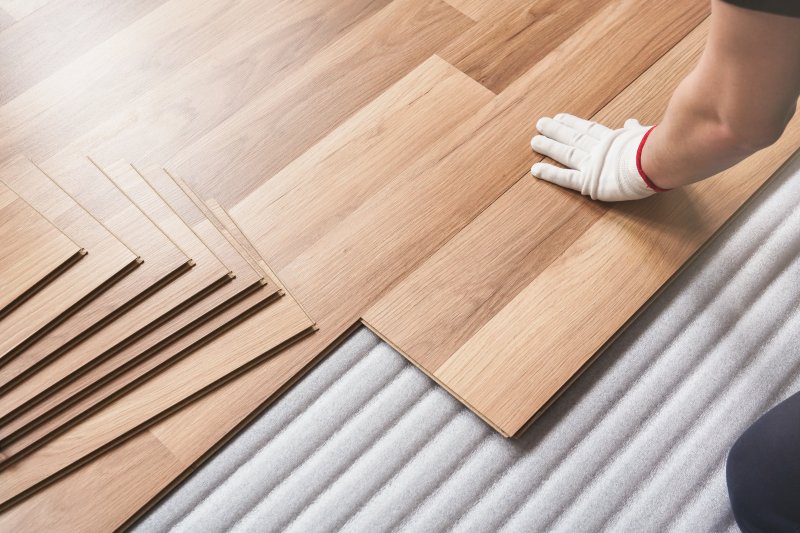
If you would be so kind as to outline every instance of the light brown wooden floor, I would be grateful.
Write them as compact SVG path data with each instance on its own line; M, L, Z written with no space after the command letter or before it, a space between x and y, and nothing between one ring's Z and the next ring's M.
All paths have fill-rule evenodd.
M119 444L75 471L62 473L0 517L3 528L111 529L131 520L320 359L362 320L506 436L521 431L800 145L800 125L794 120L781 142L713 180L634 204L606 206L530 178L528 170L538 157L528 147L537 117L564 111L618 125L630 115L648 123L658 120L672 89L693 64L702 48L709 5L697 0L645 3L632 0L598 0L575 5L549 0L482 2L469 0L213 1L163 0L121 7L92 8L93 20L66 27L59 39L43 37L38 48L63 46L53 58L39 51L11 69L0 108L2 154L25 154L52 172L69 165L66 154L89 154L102 169L124 159L139 168L161 166L231 212L225 231L245 234L288 291L318 324L319 332L264 360L246 350L237 356L253 365L189 404L183 400L196 389L189 383L174 396L181 408L137 433L129 430L144 419L125 417L110 406L102 419L120 430L105 437ZM28 14L0 4L11 19L0 34L48 26L56 1ZM7 493L33 487L38 474L23 461ZM57 473L62 440L41 448L41 467ZM96 37L85 34L105 16L110 22ZM622 273L620 263L636 266Z

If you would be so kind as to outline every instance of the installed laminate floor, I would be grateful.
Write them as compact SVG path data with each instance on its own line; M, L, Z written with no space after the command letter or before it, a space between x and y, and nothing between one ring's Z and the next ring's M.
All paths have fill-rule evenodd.
M608 207L528 177L528 169L537 158L528 145L537 117L563 111L619 124L630 115L656 121L672 87L689 70L702 45L709 5L692 0L647 4L631 0L587 2L584 10L548 1L403 0L335 3L326 0L216 3L167 0L1 106L0 117L10 125L0 147L29 154L53 172L67 164L57 154L64 148L91 155L101 167L125 158L141 169L158 164L231 212L225 234L245 234L286 289L317 323L320 330L267 359L242 352L247 368L202 397L176 401L178 409L141 432L119 432L104 454L74 472L58 452L70 439L53 440L37 450L42 460L22 462L5 484L5 501L38 487L42 475L61 478L2 517L11 523L31 510L62 509L62 519L76 528L117 527L131 520L273 400L363 320L504 435L516 435L553 400L684 263L798 147L800 127L792 122L783 141L715 180L629 206ZM562 347L566 313L588 311L592 299L609 301L608 321L590 321ZM616 283L601 287L602 298L562 278L591 264ZM642 264L659 265L658 276L641 285L642 270L607 272L621 253L641 255ZM90 512L93 504L63 505L70 494L87 491L106 504L102 513ZM723 195L725 181L740 178L744 187ZM116 417L87 418L85 428ZM214 342L225 347L227 333Z

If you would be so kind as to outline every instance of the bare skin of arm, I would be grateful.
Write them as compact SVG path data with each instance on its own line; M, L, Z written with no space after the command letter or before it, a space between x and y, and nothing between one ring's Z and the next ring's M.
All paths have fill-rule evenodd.
M800 89L800 19L745 9L716 0L712 0L712 13L710 31L705 50L697 66L681 83L673 95L663 119L650 135L642 151L642 168L654 183L665 190L702 180L730 167L777 140L794 113Z

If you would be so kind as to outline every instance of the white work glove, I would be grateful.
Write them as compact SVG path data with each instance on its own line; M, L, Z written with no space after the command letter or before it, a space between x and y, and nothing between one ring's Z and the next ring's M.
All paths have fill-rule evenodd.
M642 199L655 193L664 191L653 184L640 168L640 149L652 127L642 125L635 119L627 120L623 128L614 130L597 123L566 114L557 114L555 118L543 117L537 123L537 128L541 134L532 138L531 145L534 150L568 167L560 168L550 164L535 163L530 172L536 177L567 188L573 189L596 200L615 201Z

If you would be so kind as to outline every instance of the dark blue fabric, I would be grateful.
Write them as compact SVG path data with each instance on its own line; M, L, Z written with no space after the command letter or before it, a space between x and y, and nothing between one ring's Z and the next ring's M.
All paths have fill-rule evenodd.
M738 525L744 533L800 533L800 392L771 409L741 435L730 451L726 467L728 489L732 507Z

